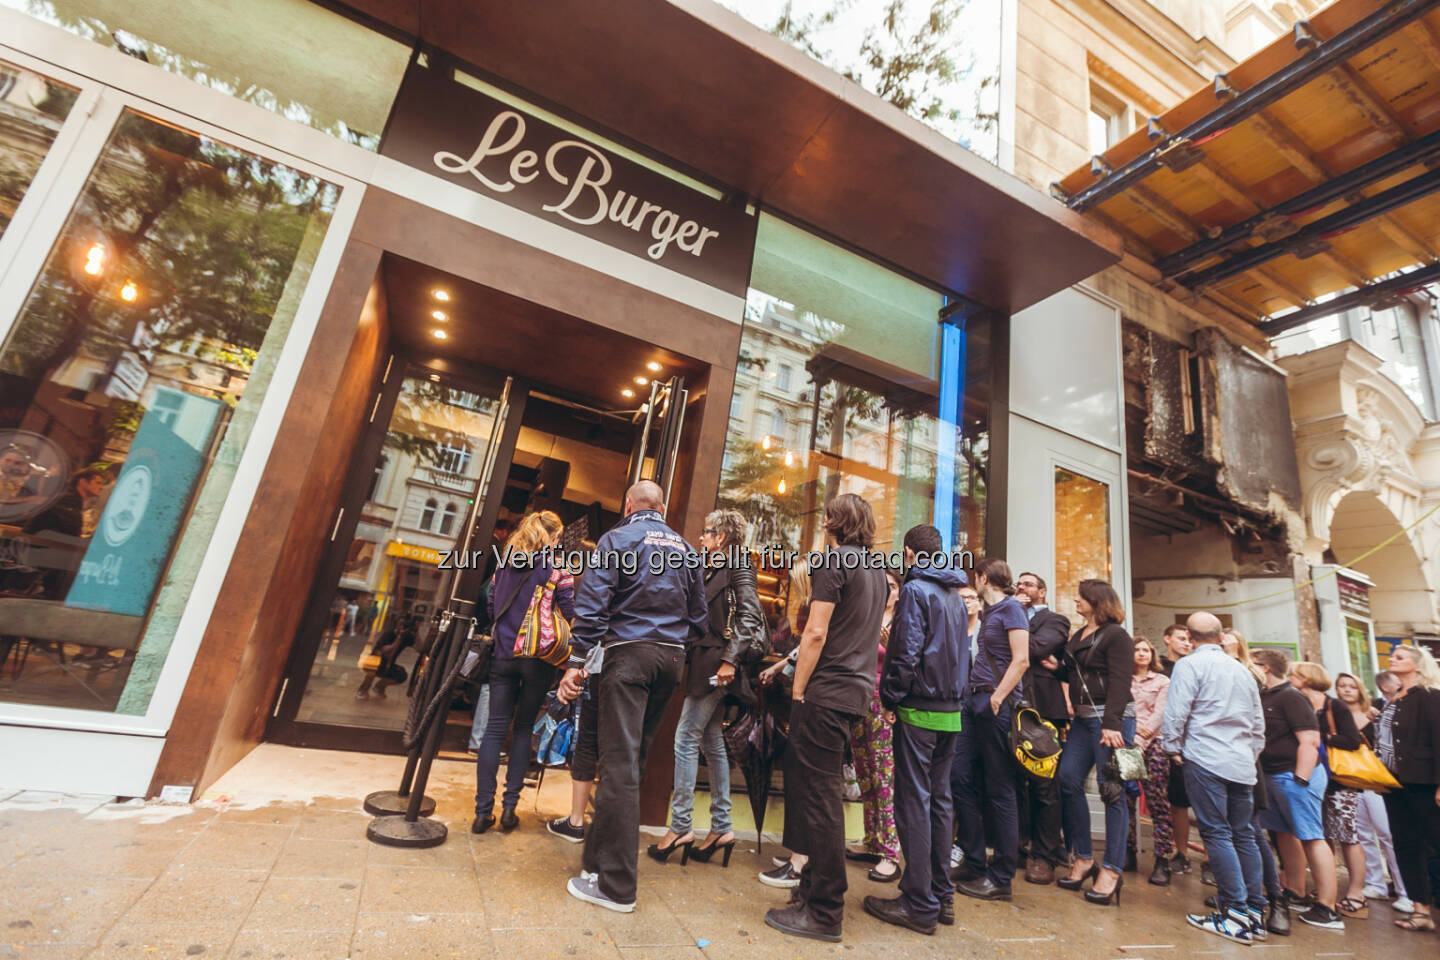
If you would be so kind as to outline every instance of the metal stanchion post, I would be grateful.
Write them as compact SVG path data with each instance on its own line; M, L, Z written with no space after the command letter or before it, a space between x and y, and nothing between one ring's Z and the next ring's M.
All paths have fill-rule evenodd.
M374 842L392 846L423 848L440 845L445 841L448 830L443 822L423 818L420 812L432 764L444 730L453 685L449 682L469 646L475 627L473 619L457 617L451 621L451 627L445 638L444 657L439 659L443 669L434 696L440 701L425 727L407 808L403 815L378 816L367 826L367 837Z

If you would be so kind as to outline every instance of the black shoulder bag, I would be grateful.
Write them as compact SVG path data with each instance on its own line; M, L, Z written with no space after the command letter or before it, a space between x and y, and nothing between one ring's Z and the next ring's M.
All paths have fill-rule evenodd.
M493 630L494 624L499 622L514 602L526 584L526 578L521 576L516 587L496 613L491 622L490 628L477 634L471 642L470 648L461 662L461 679L467 682L482 684L488 681L493 660L494 646Z

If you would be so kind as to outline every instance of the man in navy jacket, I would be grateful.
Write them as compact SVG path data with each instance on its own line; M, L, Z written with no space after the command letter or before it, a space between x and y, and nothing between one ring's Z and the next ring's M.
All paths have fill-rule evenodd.
M954 890L949 880L949 852L954 831L950 773L960 726L962 696L968 677L968 614L958 589L968 581L962 572L929 561L943 553L942 537L934 526L920 525L909 529L903 541L908 572L896 603L880 683L880 700L892 718L895 767L895 820L906 864L898 899L864 898L865 910L883 921L927 934L934 934L937 922L954 923Z
M604 650L598 731L600 750L594 820L586 834L581 874L566 885L573 897L619 912L633 912L636 900L640 777L648 750L665 707L682 678L688 643L704 635L708 613L700 554L664 522L663 492L653 481L640 481L626 492L624 521L599 539L592 563L581 578L575 601L571 660L558 692L561 700L572 702L584 688L586 657L597 644Z

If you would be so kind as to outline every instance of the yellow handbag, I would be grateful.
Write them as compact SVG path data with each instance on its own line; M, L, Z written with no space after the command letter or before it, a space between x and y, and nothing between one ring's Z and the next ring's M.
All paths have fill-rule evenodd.
M1332 779L1342 786L1354 789L1369 790L1383 793L1401 786L1370 747L1362 742L1358 750L1343 750L1326 747L1328 765ZM1333 714L1326 710L1332 737L1336 734Z

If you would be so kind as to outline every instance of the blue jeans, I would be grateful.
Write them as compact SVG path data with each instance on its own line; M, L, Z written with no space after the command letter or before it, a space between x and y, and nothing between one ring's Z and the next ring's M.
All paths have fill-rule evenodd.
M710 792L710 832L721 835L731 830L730 769L723 733L723 703L726 692L722 689L717 689L703 696L686 696L674 738L675 764L671 809L670 830L681 836L691 830L699 755L703 748L709 770Z
M1192 811L1202 838L1217 885L1217 903L1221 911L1230 908L1263 910L1267 905L1263 881L1263 865L1252 820L1254 813L1254 785L1226 781L1188 759L1182 767Z
M1102 719L1075 717L1072 722L1060 759L1058 774L1064 828L1070 851L1080 859L1092 859L1092 845L1089 809L1085 789L1085 781L1091 769L1097 768L1097 777L1103 777L1104 768L1113 758L1113 749L1101 745ZM1118 802L1105 805L1105 851L1102 863L1105 868L1119 872L1123 870L1128 841L1129 819L1128 805L1123 795ZM1122 718L1122 734L1127 745L1134 744L1135 718Z
M495 659L492 665L489 712L477 762L476 817L483 818L492 815L501 747L513 718L514 727L502 807L511 810L517 805L531 756L532 729L547 692L554 681L556 668L538 659L505 659Z
M479 752L489 715L490 697L490 687L488 682L481 686L472 718L472 726L468 743L469 750Z
M1009 888L1018 867L1019 826L1017 785L1018 769L1009 752L1007 740L1013 709L1011 703L1004 703L998 716L991 712L989 693L972 693L965 699L962 711L962 728L956 738L954 765L951 775L957 831L966 862L975 870L985 870L992 883ZM994 856L986 870L986 841L982 797L990 809L996 834L993 838Z

